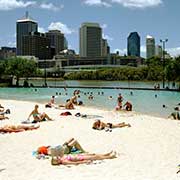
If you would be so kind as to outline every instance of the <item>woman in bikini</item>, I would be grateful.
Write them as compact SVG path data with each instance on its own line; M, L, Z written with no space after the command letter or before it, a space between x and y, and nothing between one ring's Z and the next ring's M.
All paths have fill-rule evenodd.
M69 155L64 155L63 150L62 153L57 157L52 157L51 164L54 165L61 165L59 164L66 165L75 165L87 163L91 163L93 161L98 160L111 159L116 158L116 152L111 151L111 152L104 154L85 154Z
M37 105L36 104L34 109L30 114L28 118L28 121L31 116L32 115L34 119L33 123L41 122L42 121L46 121L46 119L49 120L53 120L45 113L40 114L38 111L38 107L40 106Z
M102 130L106 128L118 128L127 127L131 127L131 125L129 124L127 124L124 122L116 124L108 123L103 122L99 120L96 120L93 124L92 128L96 130Z

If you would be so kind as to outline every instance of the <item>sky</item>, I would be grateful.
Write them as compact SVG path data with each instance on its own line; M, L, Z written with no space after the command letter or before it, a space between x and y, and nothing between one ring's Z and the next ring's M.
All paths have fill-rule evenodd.
M45 32L51 29L58 29L62 31L67 39L70 49L75 49L76 53L79 53L79 28L83 22L95 22L99 23L103 30L103 37L107 39L111 49L111 52L115 52L118 50L123 56L127 50L127 38L130 33L135 31L138 32L141 38L141 55L145 57L146 51L145 44L147 34L152 36L156 39L156 44L160 44L160 39L168 39L166 46L166 50L173 56L180 55L180 25L179 21L180 17L180 0L0 0L0 20L1 24L0 29L0 46L9 46L11 47L16 46L16 21L24 16L26 11L28 11L31 17L38 22L39 32Z

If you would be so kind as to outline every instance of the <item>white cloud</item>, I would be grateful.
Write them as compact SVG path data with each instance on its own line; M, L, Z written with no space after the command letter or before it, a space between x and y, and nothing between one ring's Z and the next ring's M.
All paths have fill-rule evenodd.
M0 10L5 10L3 11L8 10L10 10L18 8L23 8L33 5L37 4L36 3L35 1L27 1L27 2L20 0L21 1L13 0L0 0Z
M141 9L149 7L154 7L159 5L163 3L163 0L83 0L86 5L93 6L101 6L110 7L114 4L112 3L117 3L125 7L132 8L137 8Z
M143 44L140 48L140 50L142 53L146 53L146 46L144 45Z
M41 9L52 10L52 11L56 11L60 10L64 8L64 5L57 6L52 3L42 3L40 6Z
M127 49L126 48L124 49L114 49L113 53L117 53L117 51L118 51L120 55L128 54L127 53Z
M98 6L111 7L111 4L106 2L103 0L84 0L84 4L88 5L89 6Z
M108 41L113 41L113 38L107 35L103 34L102 35L103 39L110 40Z
M180 47L175 47L177 48L168 48L167 51L171 56L175 57L180 55Z
M38 27L38 32L43 33L47 32L46 31L43 27Z
M16 47L16 42L8 42L7 46L8 45L10 47Z
M157 6L161 4L162 4L162 0L111 0L112 2L120 4L124 6L124 7L135 8L144 8Z
M102 29L106 29L107 28L107 24L102 24L101 27Z
M48 29L51 30L60 30L62 33L67 34L71 34L76 31L74 31L74 30L69 28L67 25L60 22L53 22L49 25Z

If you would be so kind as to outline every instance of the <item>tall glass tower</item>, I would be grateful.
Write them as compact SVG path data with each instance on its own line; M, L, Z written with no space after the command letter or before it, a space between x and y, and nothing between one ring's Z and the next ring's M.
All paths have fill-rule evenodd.
M80 38L80 56L83 57L100 57L102 53L102 47L101 49L102 43L102 30L98 23L83 23L80 28L79 32Z
M155 56L155 41L154 37L153 37L149 35L147 35L146 40L146 53L147 59L151 58L151 57Z
M128 56L133 56L140 57L140 37L138 33L136 32L131 32L129 36L128 37L128 42L127 46L128 52Z
M32 20L29 16L28 12L27 11L25 17L24 17L21 19L17 20L16 25L16 41L17 55L22 55L22 40L24 35L28 35L33 32L37 32L38 30L38 25L36 21Z

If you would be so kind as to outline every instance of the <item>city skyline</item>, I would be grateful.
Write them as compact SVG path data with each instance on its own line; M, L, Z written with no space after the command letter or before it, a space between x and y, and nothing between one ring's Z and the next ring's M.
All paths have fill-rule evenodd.
M30 13L31 17L38 22L39 30L41 32L46 32L52 29L58 29L62 31L67 39L68 40L69 48L75 49L76 52L79 53L79 36L78 31L82 23L87 22L92 22L99 23L103 30L103 37L108 40L112 52L119 50L121 55L127 52L127 38L130 32L137 31L141 38L141 56L145 57L146 43L146 36L150 35L154 37L156 41L156 44L160 44L159 40L162 39L168 38L169 40L166 46L168 52L172 55L180 54L180 41L177 34L180 32L180 26L177 26L174 20L180 16L178 9L180 2L176 0L172 3L167 0L140 0L123 0L125 1L117 0L77 0L73 1L67 0L56 1L58 0L40 1L20 1L14 0L10 1L6 0L2 0L0 3L0 19L3 25L0 30L0 46L15 46L16 38L15 36L16 32L16 21L22 17L27 9Z

